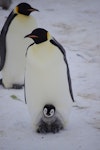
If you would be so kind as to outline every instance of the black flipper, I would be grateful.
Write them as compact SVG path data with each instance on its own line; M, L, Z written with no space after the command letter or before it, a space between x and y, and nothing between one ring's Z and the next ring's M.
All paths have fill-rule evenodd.
M25 83L25 77L24 79L24 92L25 104L27 104L26 98L26 94Z
M0 79L0 85L2 85L2 79Z
M62 52L64 60L66 64L67 70L68 79L69 85L69 89L71 97L74 103L73 91L72 90L72 86L70 74L68 63L66 58L66 54L65 50L61 44L53 38L53 39L50 40L51 43L59 48L60 51Z
M3 68L5 63L6 55L6 35L10 24L13 19L17 14L14 14L13 11L12 11L5 22L5 23L1 31L0 38L0 72Z
M35 44L33 43L29 45L26 51L26 52L25 56L27 56L27 52L30 46L34 45Z
M24 80L24 92L25 104L27 104L26 97L25 84L25 77ZM30 46L31 46L35 43L33 43L29 45L26 51L25 57L26 55L27 57L27 52Z

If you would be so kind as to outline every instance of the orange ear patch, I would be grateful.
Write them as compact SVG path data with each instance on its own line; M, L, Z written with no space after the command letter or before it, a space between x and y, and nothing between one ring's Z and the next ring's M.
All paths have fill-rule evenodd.
M19 9L17 5L14 10L15 11L13 12L18 14Z

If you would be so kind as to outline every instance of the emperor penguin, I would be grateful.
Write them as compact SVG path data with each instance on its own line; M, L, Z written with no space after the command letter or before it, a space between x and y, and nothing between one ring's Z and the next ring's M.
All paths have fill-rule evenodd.
M41 133L44 132L57 132L62 129L66 129L69 116L74 99L72 89L70 73L65 50L61 44L46 30L41 28L38 28L34 30L29 34L24 37L26 38L30 38L34 40L33 44L30 45L27 50L26 57L26 61L25 82L25 95L30 114L32 118L33 126L34 130ZM49 128L52 124L52 120L56 120L57 123L53 123L53 130ZM50 104L52 108L50 108L45 104ZM43 113L46 119L47 118L45 122L43 118ZM50 122L48 118L51 118L51 124L50 126ZM45 125L48 125L48 131L45 126Z
M50 133L48 132L56 133L63 129L63 124L61 118L61 117L57 111L56 110L55 106L51 104L46 104L43 109L43 113L40 119L38 124L37 125L37 131L36 129L37 133Z
M24 38L24 36L30 32L34 29L37 28L37 23L34 17L29 14L34 11L38 11L37 9L33 8L27 3L19 3L10 14L7 19L1 31L0 38L0 69L2 76L2 84L3 84L5 88L12 88L19 89L23 87L24 81L25 62L25 55L27 47L31 42L31 38L30 40L26 42Z

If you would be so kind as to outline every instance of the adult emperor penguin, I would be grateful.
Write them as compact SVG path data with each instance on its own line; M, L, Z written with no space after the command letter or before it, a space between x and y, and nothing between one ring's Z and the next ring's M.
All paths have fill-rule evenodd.
M20 4L16 6L14 10L11 12L6 21L1 31L0 40L0 68L2 76L2 82L5 88L14 88L18 89L22 88L22 87L24 83L24 78L25 60L25 51L27 48L27 47L31 42L31 40L30 40L26 42L24 38L24 36L30 32L38 26L34 17L29 14L34 11L39 11L36 9L31 7L29 4L25 3L20 3Z
M66 128L70 112L72 106L72 102L74 101L72 90L70 74L65 51L61 44L56 41L50 34L47 30L40 28L38 28L34 30L29 34L24 37L28 37L33 39L34 43L29 46L27 50L26 57L26 63L25 84L25 89L26 101L28 105L30 113L32 117L33 124L34 130L36 130L39 132L47 132L45 126L42 124L44 123L42 115L43 114L42 110L46 104L50 104L54 106L55 108L53 108L53 113L56 109L56 114L55 114L58 121L58 126L55 122L54 126L54 130L53 132L59 131L62 124L62 128ZM46 105L47 109L44 109L44 113L45 111L47 112L48 111L48 107ZM52 118L53 120L53 115Z

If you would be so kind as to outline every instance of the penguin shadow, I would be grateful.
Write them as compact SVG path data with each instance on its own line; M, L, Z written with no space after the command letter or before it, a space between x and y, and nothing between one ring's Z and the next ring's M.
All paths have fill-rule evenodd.
M37 127L36 132L39 133L45 134L50 133L54 133L54 134L59 132L60 130L64 130L62 129L64 128L62 123L60 119L56 114L57 113L56 110L55 106L54 106L51 104L46 104L43 109L42 113L43 113L41 118L37 125Z

